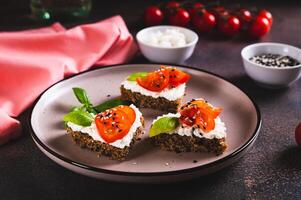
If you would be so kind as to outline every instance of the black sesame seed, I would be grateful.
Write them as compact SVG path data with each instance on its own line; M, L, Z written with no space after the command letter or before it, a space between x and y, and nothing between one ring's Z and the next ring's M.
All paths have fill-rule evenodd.
M249 60L260 65L262 65L272 67L290 67L295 66L301 64L297 60L289 56L284 56L277 54L273 54L267 53L269 54L262 54L251 57Z

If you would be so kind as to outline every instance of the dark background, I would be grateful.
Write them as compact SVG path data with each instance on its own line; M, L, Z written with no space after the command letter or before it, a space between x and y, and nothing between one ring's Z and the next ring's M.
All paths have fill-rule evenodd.
M0 199L8 200L13 199L85 199L89 198L108 199L252 199L301 199L301 149L296 146L294 139L294 130L297 123L301 121L301 84L300 80L287 89L277 90L268 90L257 86L244 72L240 56L240 52L243 47L251 43L268 41L285 43L301 47L301 1L271 1L241 1L243 5L248 7L253 6L270 10L274 17L274 23L271 31L268 35L257 41L241 38L225 39L217 37L207 37L201 36L194 53L184 64L204 69L218 74L227 78L255 99L260 108L263 119L262 129L258 138L251 150L241 159L230 167L211 175L184 182L160 185L126 184L105 182L76 174L61 167L46 157L35 145L30 137L27 122L29 110L20 117L24 124L24 134L20 139L0 147ZM91 16L87 19L70 22L62 22L65 26L69 27L86 22L94 22L118 14L122 15L133 35L142 27L140 17L145 7L155 1L121 1L111 0L109 1L94 1ZM52 22L35 22L30 15L28 1L12 0L8 1L0 0L0 30L5 31L18 30L44 26ZM139 54L131 63L147 63L144 57ZM229 0L225 3L230 7L239 2Z

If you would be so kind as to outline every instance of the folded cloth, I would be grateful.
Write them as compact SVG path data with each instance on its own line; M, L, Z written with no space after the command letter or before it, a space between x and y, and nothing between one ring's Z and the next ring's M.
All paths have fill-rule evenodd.
M104 65L118 64L126 62L136 54L137 47L123 20L119 15L93 24L81 25L71 29L67 30L57 22L50 27L40 29L16 32L4 32L0 33L0 110L0 145L19 135L21 130L19 122L13 118L19 116L25 109L29 107L38 96L47 88L51 85L67 76L87 70L93 65L99 66Z

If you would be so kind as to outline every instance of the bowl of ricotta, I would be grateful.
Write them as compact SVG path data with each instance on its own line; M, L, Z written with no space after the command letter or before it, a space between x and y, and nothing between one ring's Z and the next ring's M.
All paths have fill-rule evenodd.
M189 58L192 54L195 48L196 44L198 40L198 35L194 32L188 29L182 27L172 26L154 26L143 29L137 33L136 38L138 42L139 47L143 55L149 60L153 62L170 63L180 63L184 61Z

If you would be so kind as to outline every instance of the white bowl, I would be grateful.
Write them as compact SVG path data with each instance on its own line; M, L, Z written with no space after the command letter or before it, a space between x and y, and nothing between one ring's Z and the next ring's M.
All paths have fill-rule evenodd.
M269 87L275 88L284 87L288 86L299 78L301 74L301 64L291 67L271 67L260 65L249 60L251 57L265 53L270 53L275 54L286 55L291 57L295 59L301 63L301 49L296 47L284 44L278 43L255 43L244 48L241 52L242 59L243 61L244 67L248 75L257 82L264 86Z
M194 32L188 29L182 27L174 26L152 26L154 27L150 27L143 29L137 33L136 38L138 42L141 51L144 56L149 60L153 62L170 63L180 63L184 61L189 58L192 54L194 50L196 44L198 40L198 35ZM167 29L176 29L178 30L185 35L187 43L186 45L179 47L163 47L155 46L150 44L146 41L148 36L153 32L166 30Z

